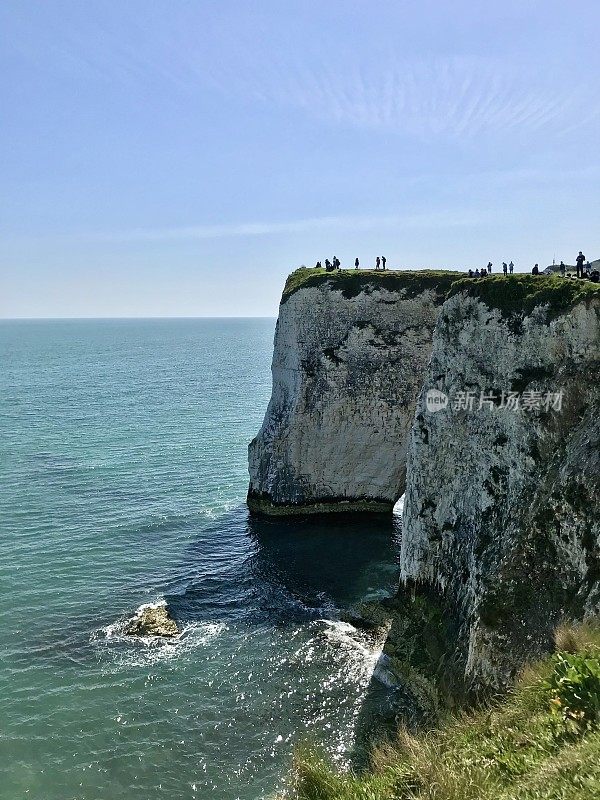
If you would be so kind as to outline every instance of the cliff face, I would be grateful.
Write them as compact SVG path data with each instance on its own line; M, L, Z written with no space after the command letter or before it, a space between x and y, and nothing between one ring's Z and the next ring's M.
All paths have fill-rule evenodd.
M426 665L441 659L433 671L476 691L507 685L522 662L550 648L553 629L562 616L578 617L600 612L600 286L588 282L550 277L518 276L463 280L458 273L336 273L302 270L290 275L281 303L273 359L273 393L261 430L249 447L250 472L249 507L254 513L389 512L406 487L401 562L403 584L416 590L419 602L411 604L412 592L401 592L396 600L399 636L387 646L395 659L411 666L413 656L405 655L405 622L417 607L435 621L423 635ZM429 646L441 630L449 648L440 657L441 645Z
M432 332L443 298L458 273L375 273L353 272L329 274L314 270L300 270L289 277L283 296L276 329L272 369L274 390L260 431L249 447L249 507L254 513L285 514L360 511L389 513L404 490L407 440L416 402L431 351Z
M578 616L600 610L600 294L592 285L583 290L573 282L524 277L503 288L498 277L489 282L456 284L439 317L423 389L418 402L410 441L401 561L403 581L425 585L442 595L458 620L467 681L474 690L507 684L522 661L549 648L552 629L563 614ZM449 399L446 408L427 410L427 394L432 390L443 392Z

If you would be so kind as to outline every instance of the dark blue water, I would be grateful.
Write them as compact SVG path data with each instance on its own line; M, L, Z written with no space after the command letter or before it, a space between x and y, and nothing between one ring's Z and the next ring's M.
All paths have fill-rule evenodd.
M247 482L246 446L259 427L269 396L273 319L0 322L0 797L4 800L90 800L182 798L259 798L279 788L296 742L307 738L323 743L333 756L344 762L353 745L357 720L377 657L371 643L337 619L339 610L365 598L383 595L396 583L397 532L393 524L257 522L249 519L244 503ZM167 601L184 633L168 644L122 636L123 625L141 605Z

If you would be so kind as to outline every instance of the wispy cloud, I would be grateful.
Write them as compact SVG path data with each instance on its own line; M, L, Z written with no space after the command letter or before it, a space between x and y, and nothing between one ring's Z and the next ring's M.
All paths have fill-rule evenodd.
M295 110L316 120L368 130L406 134L420 138L443 137L466 139L480 136L522 134L564 135L600 117L600 91L589 70L552 72L551 66L530 61L525 53L513 58L491 55L451 55L429 54L400 58L392 50L378 51L375 58L341 52L332 53L313 48L301 53L263 44L239 35L232 49L228 40L215 39L210 50L194 25L188 32L180 21L165 20L154 28L131 12L123 17L127 38L111 30L96 29L60 28L52 38L52 48L66 71L82 68L111 83L119 83L130 89L136 87L169 97L182 96L189 105L197 95L209 89L248 103ZM227 52L227 58L214 58L217 43Z
M421 138L439 137L468 138L484 135L532 134L544 130L557 134L565 133L600 116L600 94L594 85L580 80L575 89L568 81L556 86L538 67L511 66L495 58L471 57L431 57L404 61L393 58L379 60L376 65L354 64L334 69L323 63L309 65L290 62L286 59L266 65L255 59L241 70L225 64L213 73L213 82L225 92L235 92L254 101L296 108L310 115L330 122L368 129L409 134Z
M143 228L89 235L86 239L118 242L133 241L173 241L200 240L239 237L255 237L275 235L289 235L315 232L321 230L365 230L389 228L401 229L470 227L486 223L492 219L491 215L483 211L441 211L437 212L402 215L368 216L330 216L281 221L250 222L214 225L202 225L152 229Z

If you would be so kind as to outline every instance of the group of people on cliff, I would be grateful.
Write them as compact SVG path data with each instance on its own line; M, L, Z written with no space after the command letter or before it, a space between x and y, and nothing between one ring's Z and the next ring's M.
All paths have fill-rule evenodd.
M492 274L493 265L491 261L487 265L479 270L478 268L474 271L471 269L468 270L468 277L474 278L485 277ZM506 276L509 272L512 276L514 269L514 264L511 260L510 265L503 261L503 272Z
M600 282L600 272L596 269L592 269L590 263L580 250L576 260L576 277L590 280L596 283ZM485 267L468 270L468 277L473 278L481 278L493 274L493 265L490 260ZM331 259L325 259L325 271L332 272L341 269L341 261L336 255ZM386 256L377 256L375 262L375 271L386 271ZM502 271L505 276L514 274L514 262L502 262ZM557 270L553 268L546 268L550 271L559 271L562 277L566 277L568 268L562 260ZM543 274L536 262L530 273L536 275ZM354 263L354 267L357 271L361 267L358 256ZM323 269L322 261L316 261L315 269ZM573 277L570 273L568 277Z
M332 260L325 259L325 271L330 272L341 269L341 263L337 256L333 256ZM375 270L377 271L381 270L385 272L387 260L385 256L377 256L375 262ZM360 262L358 256L354 263L354 268L358 270L360 267ZM322 269L323 267L321 261L317 261L315 265L315 269Z
M590 280L594 282L600 282L600 272L591 268L590 262L585 260L586 258L580 250L576 260L576 277ZM488 262L487 266L483 268L474 270L468 269L468 276L472 278L480 278L492 274L493 265L492 262ZM505 276L514 272L514 264L511 260L509 264L502 262L502 271ZM563 277L567 277L567 266L561 260L558 270ZM531 271L531 275L538 275L543 273L536 262ZM548 268L549 271L554 271L552 268Z

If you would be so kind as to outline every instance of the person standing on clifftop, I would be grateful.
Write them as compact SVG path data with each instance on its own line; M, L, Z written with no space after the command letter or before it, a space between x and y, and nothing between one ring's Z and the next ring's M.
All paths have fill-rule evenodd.
M355 269L359 269L359 261L358 256L355 260Z
M380 258L378 255L376 259L376 264L375 269L378 270L380 269Z
M583 276L583 265L586 259L581 250L579 253L576 259L576 275L578 278Z
M381 258L382 266L382 268L385 272L386 266L386 258L387 257L383 256Z
M532 275L539 275L539 267L537 263L536 263L532 269Z
M561 276L564 277L565 277L566 270L566 266L562 260L560 263L560 268L559 266Z
M490 274L492 273L492 262L488 262L487 267L487 273Z
M503 273L506 277L508 270L508 266L506 262L503 262L502 266L503 270Z
M514 266L513 262L511 261L509 265L509 272L511 275L513 274Z

